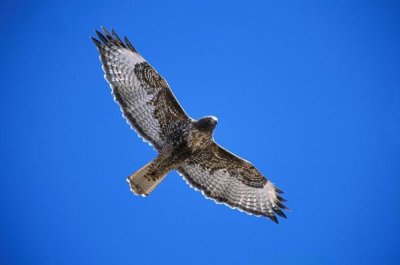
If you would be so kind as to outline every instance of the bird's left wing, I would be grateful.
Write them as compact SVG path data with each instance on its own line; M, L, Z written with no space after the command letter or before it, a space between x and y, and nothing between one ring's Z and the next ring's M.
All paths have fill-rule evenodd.
M213 143L209 148L197 156L190 159L178 168L179 172L191 186L201 191L205 196L213 199L217 202L226 204L231 207L259 216L265 216L278 223L275 213L282 217L286 217L282 210L288 208L281 202L285 201L280 195L281 191L277 188L269 181L249 162L229 152L215 143Z
M174 134L178 129L186 126L190 121L190 119L178 102L172 92L167 83L145 59L139 54L126 37L123 42L112 29L112 35L103 28L103 34L96 30L99 40L92 38L100 53L100 59L103 65L106 80L110 83L115 100L119 103L124 116L131 126L142 138L154 146L157 150L161 149L170 136Z

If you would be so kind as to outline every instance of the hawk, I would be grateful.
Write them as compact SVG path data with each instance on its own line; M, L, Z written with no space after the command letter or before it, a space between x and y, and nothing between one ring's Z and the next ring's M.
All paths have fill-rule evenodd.
M278 223L277 215L286 218L282 210L288 208L282 204L285 200L279 195L283 192L267 179L249 162L233 154L216 143L213 138L213 132L218 122L214 116L207 116L197 120L191 118L182 108L173 94L166 81L137 51L126 37L122 41L113 29L110 33L102 27L103 34L96 30L98 39L91 37L99 52L105 78L111 87L114 100L119 104L124 117L134 130L141 136L143 140L151 144L158 153L155 159L133 174L127 180L130 185L131 191L138 195L148 196L170 171L177 170L190 186L200 191L207 197L236 209L258 216L265 216Z

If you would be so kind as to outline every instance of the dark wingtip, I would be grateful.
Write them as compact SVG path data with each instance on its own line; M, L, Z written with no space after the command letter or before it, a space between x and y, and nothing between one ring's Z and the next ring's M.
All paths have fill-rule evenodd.
M95 38L94 37L90 37L94 44L98 47L102 46L101 45L101 42Z
M269 215L268 218L270 218L274 223L279 224L277 217L274 215Z
M281 209L277 208L273 210L275 211L274 212L280 216L284 218L288 218L286 216Z
M126 46L117 34L113 28L111 29L112 37L113 35L115 39L118 44L123 47L126 48Z
M111 31L111 35L110 33L105 27L101 26L101 31L102 29L103 33L97 30L95 30L96 34L98 37L98 39L92 37L93 42L94 42L97 47L100 47L104 45L109 47L114 46L126 48L128 48L133 52L138 53L129 40L125 35L124 40L124 41L121 40L112 27Z
M277 195L277 200L281 202L285 202L288 201L279 195Z
M124 38L124 39L127 46L130 50L136 53L137 53L136 49L135 49L129 40L125 35Z
M101 33L97 30L95 30L96 33L99 38L103 43L107 45L108 41L108 39Z
M109 40L113 40L112 36L111 35L106 29L105 27L101 26L101 28L103 32L108 39Z
M280 202L278 202L280 201L276 202L276 205L280 208L282 209L289 210L289 208Z

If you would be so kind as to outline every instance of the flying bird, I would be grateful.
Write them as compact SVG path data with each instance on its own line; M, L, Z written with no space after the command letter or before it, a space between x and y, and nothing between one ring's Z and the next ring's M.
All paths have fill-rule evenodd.
M155 189L170 171L177 170L190 186L200 191L207 197L236 209L259 216L265 216L278 223L277 215L286 218L283 209L289 209L283 204L284 200L281 196L282 191L267 179L249 162L237 156L223 148L214 141L213 132L218 122L217 118L213 116L207 116L197 120L191 118L183 109L173 94L167 82L138 52L126 37L122 41L113 29L110 33L102 27L103 34L96 30L98 39L91 37L99 52L105 78L111 87L114 100L119 104L124 117L135 131L158 152L156 158L133 174L127 180L130 185L131 191L138 195L147 196Z

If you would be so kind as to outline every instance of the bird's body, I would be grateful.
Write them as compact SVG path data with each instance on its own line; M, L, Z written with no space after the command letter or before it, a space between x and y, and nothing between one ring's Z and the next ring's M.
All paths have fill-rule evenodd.
M138 179L138 174L133 174L129 179L132 191L137 194L143 195L147 195L156 187L150 184L153 183L157 183L170 171L177 168L199 155L205 149L212 145L213 141L212 134L215 127L216 120L205 117L197 121L192 121L188 124L182 127L178 125L172 127L180 129L175 130L167 140L165 145L161 147L157 157L146 167L143 169L147 170L143 176L144 179L141 185L137 185ZM149 185L145 185L145 181L150 181ZM148 189L142 187L144 186L149 187Z
M281 191L265 178L252 164L229 152L214 142L213 132L217 124L217 118L209 116L196 120L189 117L184 111L172 93L166 81L151 67L126 38L124 43L112 30L112 35L103 28L104 34L97 32L100 41L92 38L99 50L106 80L110 83L115 99L119 104L124 116L133 128L143 139L151 144L158 153L156 158L128 178L131 189L134 193L145 196L151 192L171 170L177 170L187 181L191 186L202 191L205 196L247 212L268 217L277 222L276 214L285 217L281 209L288 208L281 203L285 200L279 195Z

